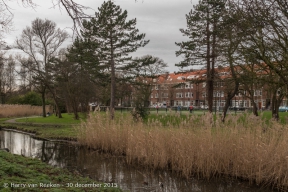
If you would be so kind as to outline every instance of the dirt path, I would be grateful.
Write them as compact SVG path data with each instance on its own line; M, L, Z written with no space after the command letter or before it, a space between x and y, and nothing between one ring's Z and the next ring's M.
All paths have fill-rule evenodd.
M37 116L31 116L29 117L25 117L17 118L9 119L4 122L9 123L16 123L14 124L21 123L25 123L23 122L16 122L17 119L21 119L30 118L39 117Z

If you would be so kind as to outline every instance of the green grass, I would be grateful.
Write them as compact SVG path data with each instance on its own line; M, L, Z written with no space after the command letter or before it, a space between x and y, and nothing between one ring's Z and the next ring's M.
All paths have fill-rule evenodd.
M28 125L23 124L3 123L1 123L0 128L13 129L30 133L34 133L36 138L47 139L51 139L70 140L76 140L77 136L77 134L74 127L70 125L54 125L34 124L26 124Z
M81 121L86 119L84 115L82 114L80 114L80 120L75 120L73 114L62 113L62 118L59 118L54 115L49 116L45 117L40 117L42 116L36 117L29 117L16 119L16 122L31 123L43 123L60 124L79 124Z
M0 118L0 123L2 123L12 118Z
M40 116L38 117L26 118L22 118L16 119L16 123L11 122L7 122L8 118L2 119L0 119L0 128L4 128L15 129L36 134L36 137L46 139L57 139L72 140L76 140L77 136L77 134L74 127L75 125L80 124L81 121L85 121L85 117L82 113L80 116L81 120L77 120L73 119L73 115L71 114L62 114L64 118L59 118L53 115L45 118Z
M287 124L288 122L288 113L286 112L279 112L279 121L283 124ZM272 112L270 111L263 111L262 113L258 113L262 116L263 119L270 120L272 119Z
M0 191L56 191L88 191L115 192L122 191L118 188L103 188L104 185L98 182L96 182L88 178L81 177L81 175L72 173L67 170L58 168L54 168L38 160L24 157L17 155L13 155L7 152L0 151ZM99 187L83 187L85 188L67 187L69 182L74 184L78 183L83 184L99 184ZM49 183L57 185L56 187L44 188L40 187L40 183L49 184ZM24 184L25 188L23 185L18 187L11 185L13 184ZM33 183L35 185L32 187ZM30 184L30 186L27 185Z

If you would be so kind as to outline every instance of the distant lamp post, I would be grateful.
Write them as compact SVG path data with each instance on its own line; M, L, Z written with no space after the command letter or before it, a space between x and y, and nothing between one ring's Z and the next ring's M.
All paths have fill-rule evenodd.
M197 82L196 85L196 103L197 101L196 106L199 107L199 102L200 104L199 99L199 82Z
M214 107L215 106L214 112L216 116L216 108L218 107L216 106L217 102L216 103L217 99L216 98L217 98L217 92L216 95L214 95L214 103L215 103ZM215 93L214 93L215 94Z
M235 116L236 114L236 94L238 93L235 93L234 100L234 104Z

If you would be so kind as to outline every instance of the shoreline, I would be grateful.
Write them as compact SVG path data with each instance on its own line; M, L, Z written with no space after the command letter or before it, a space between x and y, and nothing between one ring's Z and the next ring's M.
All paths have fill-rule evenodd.
M112 187L105 187L103 183L95 181L78 173L77 170L71 172L66 169L60 168L56 168L43 162L40 160L13 154L2 150L0 150L0 169L1 173L0 190L11 191L17 190L18 191L46 191L53 188L56 190L71 191L93 191L98 192L102 191L121 192L122 190L116 186Z
M78 141L77 143L77 138L61 139L61 137L57 137L53 138L49 137L49 138L42 137L38 137L37 134L37 131L31 134L33 134L37 136L35 138L44 139L51 141L58 141L69 142L73 142L82 146ZM238 176L235 178L235 176L231 175L224 174L220 173L217 173L218 176L216 177L223 178L227 178L235 179L239 181L245 183L249 182L250 185L251 184L256 185L256 181L255 181L251 183L249 181L249 179L243 178ZM106 153L104 152L114 155L118 155L112 152L114 151L106 151L102 149L96 149L92 147L89 147L89 145L83 145L84 146L91 149L99 152L99 150L103 152ZM130 163L129 161L128 164L139 166L141 167L141 164L137 159L129 158L130 159ZM22 128L14 127L10 130L19 130L24 133L26 133L26 132L25 128ZM199 178L199 174L197 173L195 173L190 175L190 177ZM170 168L168 167L165 168L163 167L159 169L163 169L169 171L174 171ZM152 167L147 164L142 164L142 166L147 167L147 166L152 168L150 169L153 169L153 165ZM0 129L4 127L2 124L0 127ZM204 178L205 180L205 177L200 176L200 178ZM272 183L271 186L268 188L273 187ZM127 156L122 154L121 156ZM273 189L278 189L274 187ZM279 189L280 191L282 190L280 189ZM29 124L31 124L30 122ZM260 186L261 188L261 185Z

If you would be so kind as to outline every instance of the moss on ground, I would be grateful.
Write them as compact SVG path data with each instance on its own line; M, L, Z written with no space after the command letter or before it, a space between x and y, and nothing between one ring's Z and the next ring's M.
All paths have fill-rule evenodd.
M118 192L122 191L116 187L105 188L103 183L98 183L88 178L85 178L80 175L76 173L72 173L67 170L58 168L54 168L38 160L11 154L7 152L0 150L0 191L66 191L90 191L113 192ZM78 183L78 187L75 187L77 184ZM82 187L79 187L80 183ZM94 183L94 187L92 186Z

